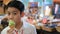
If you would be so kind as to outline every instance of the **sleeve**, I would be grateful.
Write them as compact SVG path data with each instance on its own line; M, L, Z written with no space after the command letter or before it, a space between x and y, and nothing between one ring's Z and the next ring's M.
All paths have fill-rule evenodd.
M0 32L2 33L0 34L6 34L6 31L4 30Z
M9 27L7 27L1 31L1 34L7 34L7 29L8 31Z

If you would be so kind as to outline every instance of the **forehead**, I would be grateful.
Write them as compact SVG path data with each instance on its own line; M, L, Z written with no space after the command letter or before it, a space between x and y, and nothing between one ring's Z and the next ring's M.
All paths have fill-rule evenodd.
M7 12L21 12L16 8L12 7L8 7Z

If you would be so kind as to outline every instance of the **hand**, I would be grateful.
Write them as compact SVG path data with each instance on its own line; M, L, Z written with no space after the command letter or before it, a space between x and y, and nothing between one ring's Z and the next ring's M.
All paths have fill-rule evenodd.
M9 29L7 32L7 34L14 34L14 31L13 33L14 29Z

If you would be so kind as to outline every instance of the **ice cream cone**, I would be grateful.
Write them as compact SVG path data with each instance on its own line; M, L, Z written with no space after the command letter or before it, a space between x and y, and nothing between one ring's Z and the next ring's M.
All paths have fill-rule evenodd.
M10 28L14 28L15 26L15 22L13 20L9 20L9 26Z

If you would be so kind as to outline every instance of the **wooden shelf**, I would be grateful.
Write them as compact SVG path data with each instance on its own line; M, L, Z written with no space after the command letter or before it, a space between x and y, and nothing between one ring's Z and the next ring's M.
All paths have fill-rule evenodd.
M3 2L6 6L11 0L3 0Z

